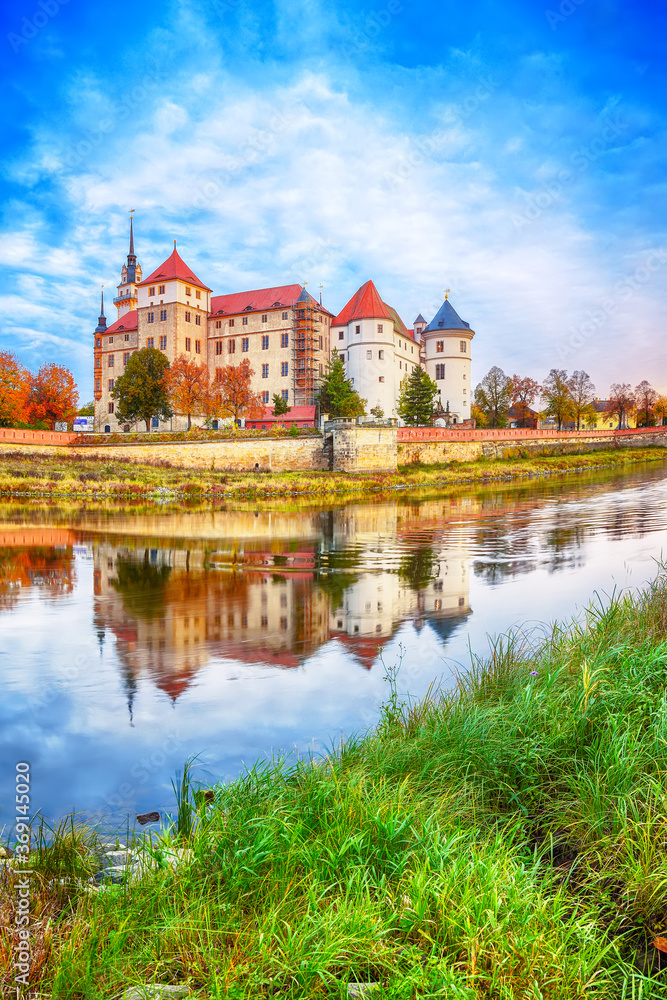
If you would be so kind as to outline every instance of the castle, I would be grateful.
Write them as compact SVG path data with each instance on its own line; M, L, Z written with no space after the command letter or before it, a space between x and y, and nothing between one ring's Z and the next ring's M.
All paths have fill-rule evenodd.
M346 374L366 404L366 411L379 406L385 418L397 416L396 407L402 379L420 364L437 384L440 419L458 424L471 418L470 366L473 331L458 315L447 298L430 324L420 314L408 330L395 309L382 300L373 282L367 280L336 316L298 283L215 296L180 257L175 245L169 257L145 278L135 252L133 222L131 217L129 250L114 300L118 319L107 327L103 296L98 324L94 332L95 430L111 432L131 429L117 422L112 394L116 377L122 374L132 352L150 346L164 352L171 363L181 355L207 366L213 379L217 368L248 359L254 372L252 386L268 409L275 393L289 403L295 415L313 422L316 397L334 347L344 359ZM186 426L185 418L176 414L169 422L152 421L155 428L177 430Z

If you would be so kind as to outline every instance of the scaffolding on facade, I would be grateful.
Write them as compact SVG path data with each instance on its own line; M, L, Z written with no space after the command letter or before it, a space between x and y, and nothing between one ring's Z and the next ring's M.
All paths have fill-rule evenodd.
M304 289L293 307L292 346L292 374L294 406L306 406L315 404L323 368L324 354L324 337L325 333L320 304Z

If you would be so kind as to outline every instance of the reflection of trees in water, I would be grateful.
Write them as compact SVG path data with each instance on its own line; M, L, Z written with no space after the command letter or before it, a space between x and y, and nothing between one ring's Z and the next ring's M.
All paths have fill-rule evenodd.
M7 609L15 604L22 588L38 588L43 595L51 597L60 597L73 592L75 578L72 546L54 547L35 546L31 547L0 547L0 608Z
M415 592L425 589L438 573L438 564L432 547L422 544L402 558L398 570L398 574Z
M167 602L167 589L172 570L170 566L163 564L155 564L150 561L150 550L145 548L143 559L139 559L117 554L115 562L115 578L110 581L114 589L122 596L124 605L127 611L137 618L152 619L163 617Z

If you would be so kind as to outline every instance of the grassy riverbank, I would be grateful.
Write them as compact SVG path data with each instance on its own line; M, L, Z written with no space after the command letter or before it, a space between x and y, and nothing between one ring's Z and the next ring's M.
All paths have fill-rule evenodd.
M497 642L489 659L475 668L457 692L414 705L402 703L394 687L376 732L349 742L325 761L296 763L290 767L260 766L232 786L216 789L213 805L199 805L199 820L190 836L165 835L164 847L176 842L192 851L181 868L163 867L137 881L91 893L56 879L89 874L93 867L87 834L63 835L54 846L33 854L33 955L42 997L110 1000L131 985L145 983L185 984L199 998L345 998L349 982L378 983L372 997L518 1000L594 998L655 1000L666 995L667 901L667 583L663 577L639 597L618 598L607 611L593 604L584 622L554 630L539 648L526 648L519 639ZM12 873L4 874L0 959L7 958Z
M581 454L479 461L427 466L403 466L394 474L343 474L330 472L240 473L175 468L101 457L83 458L8 450L0 455L0 497L62 497L100 500L124 497L139 498L252 498L309 495L318 496L379 494L399 490L465 484L487 483L522 478L535 478L576 471L628 467L637 463L667 461L667 450L662 448L621 448Z

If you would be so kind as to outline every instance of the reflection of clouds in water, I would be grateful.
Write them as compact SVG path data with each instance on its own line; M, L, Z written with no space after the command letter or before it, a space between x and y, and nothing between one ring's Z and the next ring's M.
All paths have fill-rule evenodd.
M10 697L1 700L2 760L11 763L24 748L36 748L38 803L53 815L77 805L113 812L121 786L123 807L144 810L171 803L170 777L188 755L200 753L207 774L228 779L266 753L323 751L345 736L371 728L388 693L382 667L396 664L405 649L397 686L400 697L422 697L432 683L447 690L469 663L470 649L483 655L489 636L523 624L570 617L598 590L641 583L656 570L652 559L667 541L665 483L651 472L643 486L577 484L568 495L560 485L476 491L417 502L366 504L348 508L290 513L235 510L113 517L81 511L79 527L71 529L70 546L85 538L70 588L45 605L38 584L27 577L18 602L0 617L6 647L13 649L2 678ZM43 558L73 560L54 546ZM156 751L169 735L168 751Z

